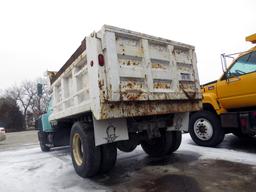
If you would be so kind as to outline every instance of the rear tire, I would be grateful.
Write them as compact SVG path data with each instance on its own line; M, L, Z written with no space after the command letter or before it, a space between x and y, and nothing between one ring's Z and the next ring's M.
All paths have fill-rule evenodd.
M120 151L125 152L131 152L136 149L136 148L138 144L137 142L130 140L127 140L123 141L118 141L116 144L117 147Z
M41 151L44 152L49 152L50 151L50 147L49 147L46 145L47 141L47 133L43 132L44 131L39 131L38 134L38 138L40 145Z
M105 144L101 146L101 158L100 173L105 173L111 170L114 166L116 162L117 156L117 150L114 144L112 143L108 144Z
M161 137L157 138L149 139L150 140L145 140L141 142L141 146L145 153L146 153L150 156L155 157L159 157L167 155L171 153L171 149L173 140L173 137L172 132L169 132L165 131L161 133Z
M172 143L170 148L168 154L171 154L178 149L181 143L182 139L182 135L181 131L173 131L171 132L172 134Z
M95 176L98 172L100 167L101 159L101 152L100 147L95 147L94 136L93 127L90 125L81 122L77 122L73 124L71 131L70 140L71 152L72 162L76 172L78 175L85 178Z
M201 146L212 147L216 146L222 142L224 138L225 134L225 133L221 126L220 121L216 114L213 113L208 111L198 111L200 112L193 113L190 118L189 127L189 132L192 139L195 143Z

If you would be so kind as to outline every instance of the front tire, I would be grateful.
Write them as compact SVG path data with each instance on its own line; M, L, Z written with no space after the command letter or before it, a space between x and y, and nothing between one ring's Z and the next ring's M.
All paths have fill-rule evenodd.
M213 113L208 111L198 111L200 112L193 113L190 118L189 127L189 132L192 139L195 143L201 146L212 147L216 146L222 142L224 138L225 134L224 130L221 127L220 121L216 114Z
M47 133L43 132L44 131L39 131L38 134L38 138L40 146L42 152L49 152L50 151L50 147L46 145L47 141Z
M72 162L76 172L78 175L85 178L95 176L98 172L100 168L101 160L101 154L100 147L95 147L94 136L93 127L90 125L81 122L77 122L72 126L70 138L71 152Z

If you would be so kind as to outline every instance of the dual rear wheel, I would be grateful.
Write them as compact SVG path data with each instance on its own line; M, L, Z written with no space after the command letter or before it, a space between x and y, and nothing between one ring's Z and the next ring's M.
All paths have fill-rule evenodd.
M167 155L171 155L172 153L178 149L181 143L182 137L181 131L162 131L161 133L161 137L151 139L147 140L141 142L141 146L145 153L146 153L150 156L155 157L159 157Z
M80 122L76 122L72 127L70 138L71 151L71 155L74 168L78 175L85 178L88 177L92 177L99 173L103 173L107 172L113 168L116 162L117 154L117 149L115 143L106 144L99 146L95 146L95 143L93 127L91 125ZM181 131L161 131L161 137L142 141L141 144L143 150L150 156L155 157L159 157L171 154L178 149L181 143ZM135 149L135 147L131 147L128 149Z
M70 145L71 143L71 155L74 168L78 175L85 178L94 176L98 173L104 173L109 171L115 165L117 154L117 150L114 144L107 144L99 146L95 146L93 127L87 124L80 122L76 122L72 127L71 134L70 139L71 137Z

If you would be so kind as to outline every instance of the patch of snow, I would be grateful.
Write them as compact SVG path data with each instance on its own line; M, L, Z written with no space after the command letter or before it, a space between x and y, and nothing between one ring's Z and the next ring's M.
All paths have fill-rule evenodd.
M68 148L55 149L48 153L43 153L37 145L32 148L4 151L0 152L0 171L1 177L0 188L0 192L45 192L43 191L52 192L73 192L96 191L100 192L105 191L111 191L111 189L106 186L101 185L100 183L90 179L83 179L76 174L73 167ZM183 134L183 140L180 147L176 153L179 154L199 156L200 159L209 159L224 160L246 164L255 165L256 159L256 153L249 153L225 148L225 145L220 146L223 148L215 148L201 147L194 144L189 134ZM146 156L141 147L139 145L133 153L126 153L118 152L118 163L127 162L127 160L135 164L143 160ZM124 174L134 174L128 166Z
M41 192L45 191L54 192L66 191L70 192L89 191L106 191L107 189L88 179L84 179L78 176L75 172L72 164L71 159L69 154L65 153L60 154L60 151L54 151L49 153L45 153L41 152L40 147L35 148L12 151L0 152L0 171L1 175L0 190L2 192L6 191L11 192Z
M196 145L192 140L189 134L183 134L182 139L182 143L178 151L180 153L182 153L182 151L189 151L198 153L200 156L201 154L200 159L210 159L223 160L240 163L246 164L255 165L256 159L256 154L252 153L244 152L240 151L236 151L232 149L220 148L216 148L204 147Z

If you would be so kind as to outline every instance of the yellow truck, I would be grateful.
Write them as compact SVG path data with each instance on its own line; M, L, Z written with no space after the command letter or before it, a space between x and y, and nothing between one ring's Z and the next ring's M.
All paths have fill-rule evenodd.
M203 110L195 112L190 114L189 131L191 137L196 144L203 146L213 147L219 144L223 141L225 134L232 133L241 138L253 137L256 133L256 45L247 51L240 53L225 55L227 54L222 54L222 64L224 72L219 80L208 83L201 86L201 90L203 94ZM256 34L246 37L246 41L256 44ZM229 67L227 67L227 58L233 57L238 54L238 56L234 59Z

